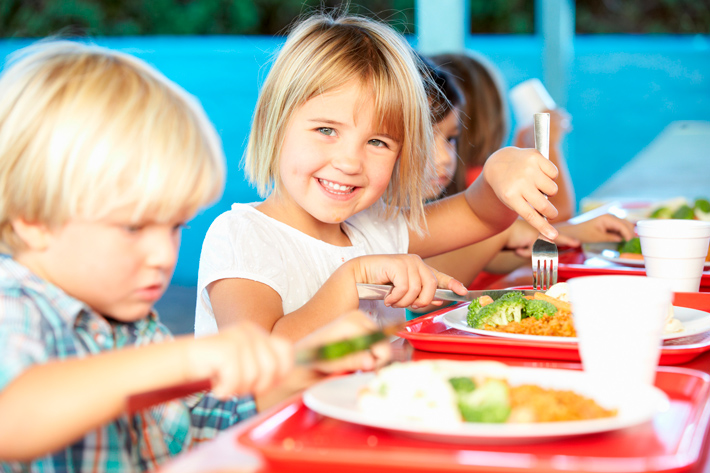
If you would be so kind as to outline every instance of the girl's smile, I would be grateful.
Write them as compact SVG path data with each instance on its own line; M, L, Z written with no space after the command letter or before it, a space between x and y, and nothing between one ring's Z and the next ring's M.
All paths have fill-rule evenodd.
M258 209L270 216L316 238L335 244L343 244L340 223L355 214L368 208L381 198L388 186L401 146L400 140L390 135L379 124L372 94L356 79L338 88L313 97L297 110L287 126L279 162L281 196L277 199L273 194Z

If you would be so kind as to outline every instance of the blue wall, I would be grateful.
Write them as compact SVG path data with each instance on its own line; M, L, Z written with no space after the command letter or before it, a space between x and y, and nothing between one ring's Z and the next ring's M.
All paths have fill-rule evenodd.
M568 160L578 200L589 194L644 147L670 122L676 120L710 120L710 36L582 36L575 39L575 55L567 108L573 117L573 129L567 140ZM281 43L282 38L260 37L143 37L139 38L99 38L96 43L133 54L146 60L200 99L222 138L228 161L228 180L223 199L196 217L185 231L174 282L186 286L195 284L202 239L211 221L234 201L247 202L257 200L257 193L244 182L240 163L259 86L268 70L268 60ZM530 77L542 77L541 43L539 38L524 36L476 36L469 39L466 45L485 54L499 66L510 87ZM30 43L23 40L0 40L1 56Z

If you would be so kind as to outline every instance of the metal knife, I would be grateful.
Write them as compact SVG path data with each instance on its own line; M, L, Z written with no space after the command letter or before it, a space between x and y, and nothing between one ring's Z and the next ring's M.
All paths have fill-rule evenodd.
M482 290L468 291L467 295L460 295L450 290L437 289L435 295L434 300L439 300L465 302L469 302L482 296L489 295L494 301L503 295L512 291L517 291L521 292L525 295L533 295L537 292L542 291L530 290L507 289L499 290ZM368 300L383 300L392 290L394 286L387 284L382 285L358 283L357 287L359 299Z
M386 326L378 330L361 335L328 343L320 346L298 349L295 354L295 363L302 366L309 366L312 362L323 361L331 361L353 353L366 350L379 341L384 340L402 330L406 322L402 322ZM210 390L212 386L211 380L207 379L194 381L137 393L132 395L127 398L125 410L129 415L157 404L163 403L173 399L184 397L197 392Z

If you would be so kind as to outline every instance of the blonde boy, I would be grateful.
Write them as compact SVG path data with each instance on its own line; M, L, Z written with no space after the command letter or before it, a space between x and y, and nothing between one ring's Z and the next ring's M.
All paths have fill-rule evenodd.
M236 398L234 394L261 393L283 377L292 364L292 346L249 323L231 327L214 337L173 339L151 309L169 284L176 260L182 226L201 207L219 197L224 181L224 160L216 132L192 97L140 60L118 52L67 41L49 41L21 50L0 79L0 244L0 356L0 471L139 471L153 469L175 454L256 412L251 396ZM130 394L210 377L214 393L171 402L129 417L124 411L125 398Z

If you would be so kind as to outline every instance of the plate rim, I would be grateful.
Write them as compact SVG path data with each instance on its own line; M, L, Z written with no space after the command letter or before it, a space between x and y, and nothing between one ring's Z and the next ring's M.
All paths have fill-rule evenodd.
M666 393L654 386L640 386L649 396L649 403L654 404L654 409L641 415L565 422L546 422L523 424L462 423L457 430L451 430L451 425L440 428L433 428L430 424L423 427L415 421L401 421L393 425L393 421L369 419L356 410L349 410L336 406L331 409L323 407L318 398L314 393L328 384L359 378L361 387L374 377L374 373L354 373L327 379L307 389L302 396L304 404L310 409L324 416L334 418L338 420L436 441L450 441L454 440L481 441L485 439L518 441L535 441L615 431L637 425L650 420L654 416L668 407L669 399ZM574 369L543 368L506 365L506 372L512 375L520 372L535 373L537 377L552 373L558 376L565 376L584 380L586 375L583 371ZM627 408L632 402L627 400ZM563 385L556 389L565 389ZM575 389L572 385L567 389Z
M452 320L452 315L468 309L468 305L462 306L453 308L442 315L442 320L451 327L456 329L483 336L501 339L546 342L566 344L573 344L578 343L578 337L561 337L540 335L518 334L514 334L503 332L498 332L472 328L465 323L456 320ZM664 342L697 335L705 332L710 331L710 312L692 308L679 306L673 306L674 312L679 310L699 312L705 314L707 318L707 327L702 330L698 330L689 333L685 333L685 328L683 331L664 334L662 339Z

